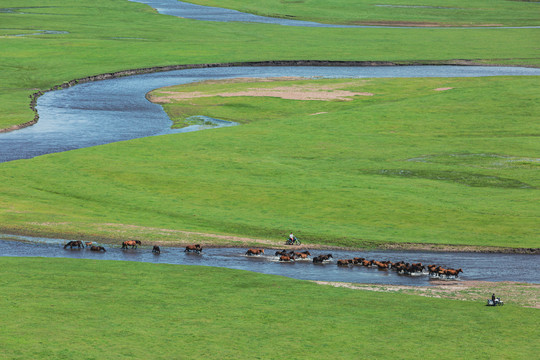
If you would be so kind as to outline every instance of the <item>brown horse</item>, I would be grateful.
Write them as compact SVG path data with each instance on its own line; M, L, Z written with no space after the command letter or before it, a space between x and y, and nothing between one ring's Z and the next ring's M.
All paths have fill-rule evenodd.
M92 247L90 246L94 245L94 242L85 242L85 246L88 247Z
M253 255L263 255L264 253L264 249L248 249L245 254L246 255L250 256Z
M193 251L197 253L198 255L201 251L202 253L202 248L199 243L194 245L190 245L186 246L184 253L185 252L191 252Z
M294 256L284 255L283 255L281 257L280 255L279 261L285 261L287 262L296 260L294 258Z
M90 249L92 251L99 251L97 252L101 251L106 252L106 249L104 247L100 246L91 246Z
M447 269L443 275L450 276L458 277L458 274L461 272L463 272L461 268L459 269Z
M137 245L141 245L141 241L137 240L132 240L128 241L124 241L122 244L122 249L128 249L128 248L130 245L132 249L136 249L137 247Z
M339 259L341 260L337 260L337 266L350 266L348 265L353 264L353 260L351 259L344 259L346 260Z
M159 246L155 245L154 244L152 252L156 254L160 254L160 250Z
M64 247L65 250L69 245L70 249L73 249L74 246L77 246L78 249L83 248L84 248L84 245L82 241L78 240L74 241L69 241Z
M303 251L305 252L294 252L294 256L297 258L303 259L307 259L310 254L308 251Z

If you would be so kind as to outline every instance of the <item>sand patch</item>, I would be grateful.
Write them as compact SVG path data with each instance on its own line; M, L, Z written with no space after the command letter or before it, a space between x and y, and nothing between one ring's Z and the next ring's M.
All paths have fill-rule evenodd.
M373 96L373 93L365 92L356 92L339 89L349 85L358 85L358 83L342 83L326 85L310 84L259 88L253 87L244 91L212 93L204 93L199 91L187 92L161 91L159 95L150 95L149 100L153 102L162 103L169 103L175 101L198 98L219 96L222 97L243 97L247 96L256 97L275 97L292 100L310 100L329 101L333 100L350 101L355 96ZM205 82L205 84L217 83L265 82L293 80L298 80L298 78L267 78L263 79L241 78L230 79L225 82L221 81Z

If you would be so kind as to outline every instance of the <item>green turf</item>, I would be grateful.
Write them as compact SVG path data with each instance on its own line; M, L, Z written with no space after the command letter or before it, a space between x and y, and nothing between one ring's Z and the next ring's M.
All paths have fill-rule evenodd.
M194 0L190 2L203 5L229 8L260 15L298 20L310 20L324 23L351 24L355 25L385 23L400 25L438 25L483 26L487 25L504 26L528 26L540 24L538 1L477 0L451 0L442 2L434 0L402 0L382 1L360 0L263 0L246 2L241 0Z
M409 295L376 293L317 285L313 283L280 277L220 268L86 260L15 258L0 258L0 312L3 330L0 334L1 357L12 359L235 359L292 359L380 357L439 359L461 358L474 359L498 358L511 359L534 358L538 351L538 310L508 305L496 308L485 307L484 301L473 302L427 298Z
M220 97L189 99L184 106L167 104L166 110L175 116L200 114L244 123L236 127L142 139L3 164L0 168L0 191L3 204L2 223L19 230L117 237L119 229L98 231L107 223L279 239L292 229L306 242L359 247L383 243L425 243L529 248L540 246L535 224L538 214L538 116L540 112L536 77L489 77L484 78L316 80L258 84L206 84L182 86L178 89L216 94L223 90L234 91L260 86L331 85L342 83L342 89L375 94L371 96L357 96L351 101L305 101L263 97ZM448 86L452 90L434 91Z

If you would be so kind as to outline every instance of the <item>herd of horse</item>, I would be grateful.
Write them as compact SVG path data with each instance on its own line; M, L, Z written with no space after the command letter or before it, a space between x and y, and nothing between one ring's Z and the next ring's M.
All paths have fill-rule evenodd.
M348 267L357 265L372 268L376 268L380 270L393 270L400 274L409 275L420 275L427 272L431 277L448 278L457 278L459 274L463 272L462 268L457 269L445 268L435 264L429 265L425 265L421 263L410 263L402 261L396 262L387 261L369 260L360 257L356 257L351 259L340 259L335 262L338 267ZM291 262L300 259L307 259L311 255L309 251L298 252L294 251L281 250L275 252L274 256L281 262ZM321 264L329 261L333 258L332 254L324 254L312 257L312 262L316 264ZM259 256L264 254L264 249L248 249L245 254L248 256Z
M387 261L369 260L360 257L356 257L351 259L340 259L336 261L336 265L340 267L348 267L356 265L384 270L393 270L400 274L409 275L419 275L427 272L431 277L448 278L457 278L459 274L463 272L462 268L457 269L447 268L434 264L430 265L425 265L421 263L410 263L402 261L396 262ZM276 251L274 255L281 262L292 262L300 259L304 260L308 260L311 255L310 251L289 251L285 250ZM79 240L70 241L64 245L64 249L77 247L79 249L87 247L92 251L107 251L104 247L96 245L92 242L83 242ZM310 258L314 264L321 264L329 262L334 259L332 254L323 254ZM137 249L137 245L142 245L140 240L131 240L122 242L122 249ZM248 256L259 256L264 255L265 249L249 248L244 255ZM196 244L186 246L184 252L193 252L200 254L203 250L200 244ZM154 245L151 252L159 255L161 251L158 245Z
M75 247L78 249L84 248L88 248L92 251L101 251L106 252L106 250L103 246L99 246L92 242L85 242L78 240L68 241L64 246L64 250L68 248L72 249ZM142 244L140 240L130 240L122 242L122 249L137 249L138 246ZM199 254L202 252L202 248L200 244L186 246L184 252L195 252ZM152 253L156 254L160 254L161 251L158 245L153 245Z
M381 270L393 270L400 274L411 275L419 275L427 272L430 276L434 277L447 278L452 277L457 278L459 274L463 272L462 268L457 269L445 268L439 265L434 264L430 265L425 265L420 262L416 263L410 263L402 261L397 262L385 261L369 260L356 257L352 259L337 260L337 266L346 266L359 265L367 267L375 267Z

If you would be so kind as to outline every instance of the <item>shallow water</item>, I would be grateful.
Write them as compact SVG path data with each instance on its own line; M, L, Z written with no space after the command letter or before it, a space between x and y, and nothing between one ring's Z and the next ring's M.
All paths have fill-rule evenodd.
M454 27L438 27L406 26L375 26L353 25L343 25L327 24L305 21L260 16L228 9L198 5L174 0L128 0L149 5L161 14L196 20L220 22L250 22L281 25L288 26L315 27L342 28L375 28L424 29L449 29ZM523 27L481 27L481 29L486 29L539 28L539 26L527 26ZM461 29L477 29L480 27L455 27ZM385 5L375 5L379 7Z
M459 280L510 281L540 283L540 255L510 254L458 253L407 251L325 251L316 250L310 251L313 256L330 253L334 255L334 260L324 264L313 264L311 258L290 263L279 262L277 257L273 256L277 249L267 249L264 256L245 256L246 248L212 248L204 249L202 254L186 253L181 248L161 247L161 255L152 254L150 246L141 246L137 249L123 250L119 246L113 247L105 245L107 252L93 252L87 249L62 249L67 240L0 235L0 256L21 257L47 257L131 261L167 264L196 265L229 268L283 276L306 280L333 281L358 283L386 284L420 286L430 285L430 277L426 274L415 276L400 275L395 272L357 266L343 268L336 265L337 259L364 257L368 259L414 262L421 262L425 264L435 264L451 268L462 268L464 273L459 276Z
M239 77L275 77L290 76L312 78L368 78L391 77L459 77L540 75L540 69L533 68L482 66L383 66L361 67L303 66L254 66L252 67L222 67L180 70L122 77L114 79L84 83L65 89L47 92L38 99L36 107L40 117L38 123L20 130L0 134L0 162L30 158L41 155L144 137L200 130L201 126L191 126L181 129L171 130L172 123L160 105L149 102L145 97L146 93L157 88L206 80L234 78Z

